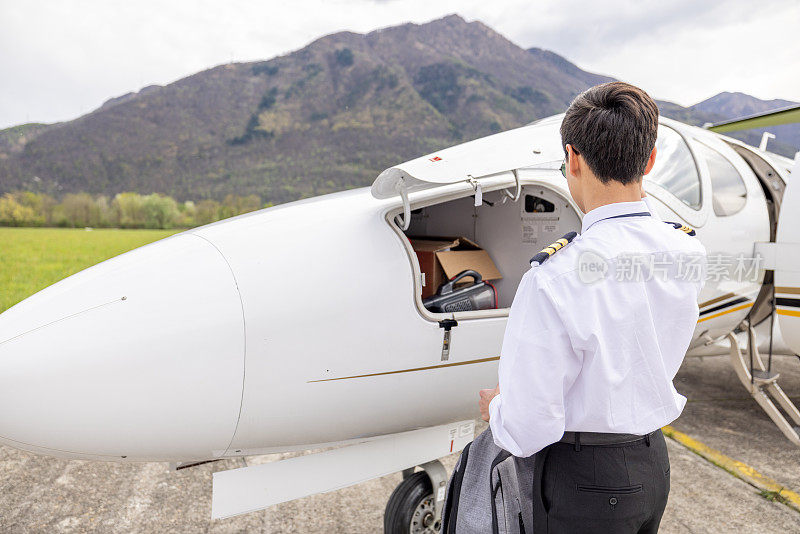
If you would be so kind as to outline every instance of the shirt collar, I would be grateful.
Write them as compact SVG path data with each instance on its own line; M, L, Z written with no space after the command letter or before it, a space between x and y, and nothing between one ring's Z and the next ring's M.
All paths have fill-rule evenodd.
M634 201L632 202L619 202L603 205L593 209L584 215L582 222L581 234L587 231L590 226L603 219L631 213L650 212L648 205L643 201Z

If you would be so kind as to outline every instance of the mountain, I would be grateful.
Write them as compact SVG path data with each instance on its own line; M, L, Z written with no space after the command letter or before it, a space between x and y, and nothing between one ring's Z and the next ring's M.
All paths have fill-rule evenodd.
M742 118L746 116L778 109L797 104L786 100L761 100L743 93L735 93L723 92L699 103L689 107L684 107L674 103L657 100L661 114L668 117L693 125L701 126L707 123L716 123L734 119ZM739 139L754 146L759 146L763 131L769 131L776 135L776 139L770 140L767 148L772 152L791 158L800 148L800 124L789 124L780 126L726 133L725 135Z
M480 22L452 15L424 24L403 24L366 33L340 32L322 37L299 50L261 62L223 64L164 86L153 86L109 100L96 110L73 121L49 125L23 125L0 131L0 193L21 189L60 195L73 191L112 195L126 191L166 193L180 200L254 194L275 203L367 185L386 167L440 148L518 126L565 109L574 96L590 86L613 79L584 71L555 53L537 48L524 50ZM720 120L723 109L707 111L660 102L663 114L698 124Z
M77 191L111 194L123 191L162 192L180 199L220 198L228 193L255 194L275 203L371 183L380 171L393 164L450 145L520 125L563 110L573 97L589 86L612 78L584 72L556 54L538 49L526 51L483 24L452 15L424 24L405 24L361 34L344 31L322 37L299 50L263 62L220 65L163 87L155 86L108 101L97 110L73 121L42 127L18 127L0 132L0 192L22 188L60 194Z
M715 113L723 116L734 117L742 117L795 105L798 103L781 99L765 100L761 100L749 95L739 92L724 92L718 94L691 107L691 109L704 112Z
M726 120L734 119L796 105L798 103L780 99L762 100L740 92L722 92L689 108L696 112L715 114ZM783 125L751 130L749 134L756 139L754 144L758 145L764 131L768 131L776 135L776 139L770 141L768 146L774 150L773 144L780 144L789 145L790 149L785 155L792 157L796 151L800 149L800 124L788 124Z

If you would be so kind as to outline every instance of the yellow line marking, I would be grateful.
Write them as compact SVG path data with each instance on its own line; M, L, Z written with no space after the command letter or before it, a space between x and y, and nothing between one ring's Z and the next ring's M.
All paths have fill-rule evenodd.
M800 311L798 310L792 310L778 309L777 312L780 315L782 315L800 317Z
M735 297L737 295L734 293L729 293L725 294L715 298L699 304L699 307L702 308L707 306L727 299L731 297Z
M800 512L800 495L781 484L763 475L745 463L735 460L679 431L668 425L661 429L664 434L696 454L760 490L774 492L784 499L788 506Z
M800 288L781 286L775 287L775 293L796 294L800 294Z
M697 321L698 323L730 313L750 307L752 304L752 302L748 302L748 303L740 305L724 311L711 315L701 318Z
M313 380L306 382L309 383L331 381L378 376L412 372L452 367L473 364L495 361L500 360L499 356L493 357L446 364L406 369L368 374L349 376L325 379Z

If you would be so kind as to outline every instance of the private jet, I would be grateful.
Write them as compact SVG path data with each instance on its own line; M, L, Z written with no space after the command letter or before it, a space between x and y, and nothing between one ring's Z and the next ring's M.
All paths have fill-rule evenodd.
M292 451L323 450L275 462L215 472L211 516L220 519L401 471L405 477L386 505L385 532L437 532L448 474L438 459L460 450L474 437L478 390L495 384L502 339L515 291L534 254L580 226L582 217L559 170L564 156L558 131L563 115L559 115L432 153L384 170L371 186L289 203L188 230L97 264L34 294L0 315L0 444L57 457L122 462L163 461L178 469L221 459ZM656 164L643 186L660 218L693 228L709 252L709 272L688 357L727 354L742 383L791 442L800 447L800 413L780 387L768 361L772 354L800 353L800 187L797 183L800 154L791 160L717 132L795 121L800 107L703 129L661 117ZM446 271L440 288L435 275L449 254L461 251L459 272ZM477 291L492 292L484 299L471 298Z

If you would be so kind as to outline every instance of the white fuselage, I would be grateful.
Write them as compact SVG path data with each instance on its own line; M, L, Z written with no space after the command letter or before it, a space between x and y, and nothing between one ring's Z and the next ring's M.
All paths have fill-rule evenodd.
M281 205L177 234L89 268L34 295L0 315L0 443L57 456L99 459L185 461L291 450L347 442L470 418L477 414L477 390L494 385L508 309L456 313L449 359L442 362L443 331L438 322L446 315L430 313L421 306L419 264L393 217L404 210L400 197L376 199L364 188ZM747 206L731 218L714 216L707 167L699 163L703 200L700 210L688 208L656 185L646 187L663 219L692 224L710 253L753 255L753 242L769 240L769 220L757 178L723 141L716 137L708 141L738 164L748 190ZM761 286L763 271L753 281L708 281L700 303L745 297L749 300L700 318L693 345L728 333L746 314ZM527 168L517 173L524 191L540 190L562 201L565 212L555 238L579 224L579 213L558 170ZM412 209L474 195L472 185L460 181L410 193ZM481 178L484 196L516 184L511 172ZM552 121L541 126L542 143L558 146L557 127ZM505 245L512 246L521 229L512 215ZM688 137L713 134L668 121ZM519 243L534 252L548 244ZM508 266L517 275L528 266Z

